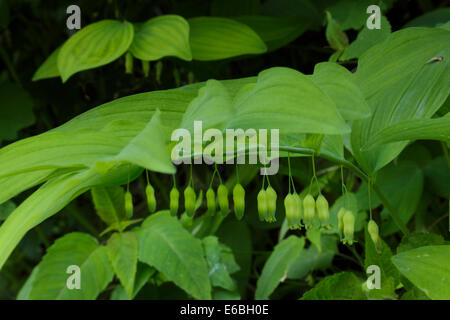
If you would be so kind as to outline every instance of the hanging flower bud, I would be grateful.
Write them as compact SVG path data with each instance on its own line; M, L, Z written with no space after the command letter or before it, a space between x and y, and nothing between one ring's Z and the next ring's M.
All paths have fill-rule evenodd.
M267 213L266 216L266 221L269 222L275 222L276 220L276 215L275 217L276 211L276 207L277 195L275 190L270 186L266 189Z
M193 217L194 213L195 213L196 195L194 189L190 186L188 186L184 191L185 207L186 215L187 213L188 217Z
M207 211L209 215L215 215L216 211L216 196L214 190L211 188L209 188L206 193Z
M220 209L222 215L225 216L229 213L229 208L228 191L227 187L225 185L221 184L222 185L219 185L217 192L219 205Z
M133 72L133 57L131 53L129 52L127 52L125 56L125 73L130 74L134 73Z
M328 202L324 196L323 195L319 195L316 200L316 208L319 220L320 220L322 226L328 225L329 221L329 207Z
M266 191L263 189L261 189L257 196L257 203L258 213L260 221L264 221L266 219L267 213L267 198Z
M346 211L346 210L343 206L338 212L337 216L338 218L338 230L340 238L341 240L343 237L343 233L344 227L343 218Z
M315 216L315 201L312 195L308 193L303 200L303 209L305 224L308 229L312 224Z
M179 204L179 192L174 186L171 190L170 195L170 212L172 216L177 216L178 212Z
M298 213L297 202L298 196L295 192L294 194L289 194L285 197L284 202L286 218L288 222L288 225L290 229L298 229L300 224Z
M354 241L353 238L354 234L354 230L355 218L352 212L348 210L347 209L343 217L344 233L344 238L343 243L348 243L346 244L352 245Z
M145 190L147 201L149 212L151 213L155 212L156 208L156 204L155 191L152 185L148 184Z
M296 197L295 197L296 202L297 214L299 221L300 227L301 225L301 219L303 219L303 205L302 200L299 194L294 193Z
M133 205L132 194L128 191L127 190L124 197L125 201L125 208L126 216L129 220L133 215Z
M233 190L233 194L234 210L236 217L240 221L243 217L245 209L245 190L240 183L236 184Z
M370 220L367 227L368 231L369 234L375 246L377 252L381 252L381 242L379 236L379 230L378 226L374 220Z
M145 77L148 77L150 69L150 62L145 60L141 60L142 68L143 72Z

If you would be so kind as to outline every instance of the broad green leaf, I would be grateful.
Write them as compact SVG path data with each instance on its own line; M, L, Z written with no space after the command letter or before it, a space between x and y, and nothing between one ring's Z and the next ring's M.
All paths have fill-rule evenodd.
M16 205L12 201L8 201L0 205L0 221L6 220L9 215L16 209Z
M250 16L245 16L233 17L233 19L247 25L255 31L265 43L267 45L268 51L272 51L282 47L293 41L306 31L309 26L309 22L297 17L285 17L259 16L254 15Z
M370 108L365 99L359 87L355 81L353 74L345 68L335 63L327 62L323 62L315 65L314 73L311 78L313 82L333 100L336 105L339 112L345 120L352 120L370 117L371 112Z
M316 246L319 252L323 251L322 250L321 245L321 230L317 228L310 228L312 229L308 229L306 233L306 236L311 243L315 246Z
M53 130L55 131L66 132L71 132L86 128L97 131L101 131L109 130L111 134L116 134L118 124L127 127L125 133L129 136L137 135L148 123L157 109L161 109L161 121L167 133L171 134L172 130L179 127L184 112L189 104L198 94L200 88L205 86L205 82L188 85L180 88L160 91L155 91L133 95L115 100L88 111L76 117L65 124ZM219 81L225 86L232 97L246 84L256 82L256 77L249 77L240 79Z
M48 179L50 174L55 170L50 169L48 170L43 170L37 171L30 173L26 173L18 174L4 178L0 178L0 204L12 198L17 195L23 191L40 184Z
M403 28L410 27L435 27L441 23L447 23L450 19L450 8L440 8L427 12L421 16L415 18L408 22Z
M321 246L322 250L320 253L316 245L309 246L307 249L302 250L299 256L293 261L288 270L287 274L287 278L292 279L301 279L308 275L311 271L316 270L323 270L331 267L333 258L338 251L338 246L337 248L338 241L337 237L328 235L321 235Z
M106 132L94 132L90 130L84 130L74 133L69 133L53 131L19 141L0 150L0 177L30 171L64 167L79 168L86 168L101 162L108 163L126 162L137 164L150 170L167 173L174 173L175 170L166 146L167 139L163 130L158 111L147 124L134 138L126 137L118 137Z
M342 135L324 135L319 152L319 155L325 155L334 157L340 159L344 159L344 147Z
M366 21L369 16L366 12L368 6L374 3L370 0L359 0L355 1L349 0L342 0L327 8L333 17L339 24L344 31L349 29L353 29L358 30L365 25Z
M156 273L155 269L143 263L138 263L137 268L134 285L134 290L132 298L134 298L147 283L150 278ZM113 292L111 293L110 300L130 300L127 293L122 285L117 285Z
M340 26L338 22L334 20L330 13L326 10L327 24L326 31L325 33L327 41L331 48L335 50L335 54L330 57L330 61L336 61L337 59L348 46L349 42L347 36Z
M426 184L429 189L444 198L450 199L450 170L448 170L449 166L444 156L440 156L430 161L424 168L424 172L426 179Z
M229 256L224 256L222 251L227 249L221 246L216 236L209 236L202 239L202 242L208 266L209 274L212 286L219 287L232 291L236 290L236 283L230 275L235 271L239 270L239 266L238 269L229 269L228 264L223 260ZM231 261L233 268L237 265L232 259ZM232 254L230 258L233 258Z
M21 140L17 142L0 149L0 177L10 176L25 172L49 169L55 169L63 167L85 168L104 158L112 157L119 153L125 140L111 137L105 133L83 132L69 134L58 132L51 132Z
M266 52L267 48L265 44L261 39L256 32L246 25L231 19L215 17L199 17L188 20L190 27L190 42L193 59L206 61L223 59L248 54L258 54Z
M300 300L366 300L364 293L362 290L362 280L357 277L353 272L341 272L324 278L312 289L306 292Z
M57 58L58 70L64 83L75 73L107 64L115 60L127 51L133 39L134 30L132 24L125 21L104 20L91 24L83 28L77 32L63 44Z
M288 270L295 259L299 256L303 249L305 242L304 238L300 238L292 235L282 241L275 246L274 250L266 262L262 271L262 274L258 280L255 295L255 299L259 300L268 299L277 286L286 278Z
M400 121L388 127L386 127L373 136L362 149L364 151L382 145L393 142L413 140L438 140L446 142L450 142L450 113L445 116L440 118L426 119L412 119Z
M163 15L149 20L138 27L135 32L134 37L129 50L136 58L146 61L158 60L167 56L174 56L188 61L192 60L191 50L189 44L189 25L187 21L180 16L174 15Z
M358 34L356 39L347 47L340 58L340 60L348 60L358 58L371 47L387 39L387 38L391 32L391 26L389 22L385 16L381 16L380 21L380 29L368 29L366 25L364 27Z
M377 289L367 290L367 297L370 299L396 299L397 296L395 291L400 279L399 274L395 267L391 262L392 252L388 245L381 238L381 252L377 252L374 244L369 235L366 227L365 234L365 254L364 267L366 271L370 265L375 265L380 268L381 288Z
M113 271L108 258L106 247L99 245L97 240L89 235L81 233L69 233L55 241L55 243L48 249L46 254L38 266L38 270L33 282L31 291L28 298L31 300L39 299L40 300L93 300L102 292L113 278ZM72 273L67 273L68 267L73 265L80 268L80 289L69 289L67 284Z
M96 187L92 188L91 193L95 209L98 215L106 224L111 225L120 221L126 219L125 211L124 196L124 192L121 186L112 186L110 187Z
M123 165L111 169L106 176L101 174L94 168L89 170L75 171L59 176L53 178L48 181L18 206L8 218L0 227L0 242L2 245L0 248L0 270L6 260L13 250L28 231L36 226L59 211L75 198L86 191L95 186L104 185L117 185L124 184L134 179L137 175L141 174L142 169L128 165Z
M163 129L160 117L160 112L158 110L144 129L127 144L113 160L116 161L124 161L139 165L150 170L169 174L173 174L176 170L171 160L167 147L168 140Z
M389 201L395 209L398 217L404 224L408 223L415 211L421 199L424 181L423 172L415 163L409 162L403 162L390 165L384 168L378 173L376 182L382 193ZM384 220L379 232L384 236L390 235L398 230L397 226L387 213L387 209L382 210L382 216L386 221Z
M233 120L228 124L228 128L279 129L281 134L292 133L308 133L341 134L349 132L349 128L337 110L333 101L316 85L308 77L297 71L289 68L276 67L264 71L259 74L257 84L251 87L243 87L244 93L238 93L235 99L234 107L237 113Z
M0 82L0 95L2 98L2 104L0 108L0 143L4 140L12 140L17 138L18 131L33 124L35 121L35 117L32 110L33 106L33 101L27 91L15 84L8 81Z
M60 75L57 64L58 55L60 51L61 48L58 48L52 52L50 56L46 59L34 74L32 80L32 81L36 81L49 78L57 77Z
M425 246L440 245L445 245L445 240L441 235L427 232L415 232L404 236L401 242L397 248L397 253L399 253L415 249L421 247Z
M391 258L394 264L402 274L429 297L435 300L446 300L450 299L450 245L439 245L437 246L426 246L399 253Z
M134 290L134 283L137 269L138 249L138 241L136 235L132 232L126 232L122 233L116 233L112 235L107 244L108 253L113 269L127 293L129 298L132 299Z
M245 292L247 287L247 282L251 272L252 252L252 243L251 234L248 225L233 219L226 220L220 227L216 234L221 242L229 247L234 254L235 259L240 268L241 269L232 275L237 280L239 291L242 296ZM241 169L240 174L242 180L242 171Z
M359 165L370 174L380 169L394 159L403 149L408 142L397 142L377 147L367 151L361 151L362 147L367 144L370 139L384 129L400 121L412 119L429 119L447 99L449 91L450 72L448 72L448 59L431 63L427 63L431 58L439 56L449 56L450 50L450 32L443 29L409 28L392 33L387 40L372 47L361 56L355 76L372 110L372 116L364 120L357 120L352 123L351 143L353 152Z
M31 273L17 295L16 300L28 300L36 277L39 272L39 266L35 266L37 267L34 267Z
M227 123L231 120L233 116L232 99L227 89L217 80L208 80L205 86L199 90L198 96L190 102L183 116L180 127L190 130L193 134L193 129L194 121L202 121L202 125L203 129L214 128L223 129Z
M211 299L211 286L209 278L207 265L203 253L201 242L184 229L177 219L171 217L169 212L164 211L155 214L146 219L140 228L136 231L139 243L139 260L148 264L164 274L166 277L195 298L200 299Z

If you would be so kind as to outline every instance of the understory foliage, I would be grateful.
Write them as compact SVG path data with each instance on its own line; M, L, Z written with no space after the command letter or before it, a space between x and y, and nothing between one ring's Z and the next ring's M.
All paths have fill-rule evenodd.
M449 110L450 10L438 1L369 1L213 0L208 2L194 1L112 1L106 2L80 1L83 29L65 33L65 9L72 3L45 1L0 1L0 48L3 70L0 74L0 143L0 298L38 299L450 299L449 199L450 195L450 119ZM227 129L279 129L280 169L276 175L260 176L261 164L173 164L171 133L180 127L194 134L194 121L202 121L203 129L215 128L225 133ZM381 29L368 29L366 8L375 2L381 9ZM73 264L81 269L81 290L71 290L67 285L67 268ZM380 268L380 288L369 289L367 269L375 265Z

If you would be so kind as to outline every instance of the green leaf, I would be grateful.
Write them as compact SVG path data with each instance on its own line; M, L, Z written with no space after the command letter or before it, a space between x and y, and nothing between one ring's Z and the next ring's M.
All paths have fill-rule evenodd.
M294 17L284 17L262 16L257 16L254 15L250 16L245 16L233 17L233 19L246 25L253 29L267 45L268 51L273 51L286 45L296 39L308 29L309 25L308 21Z
M95 168L88 170L76 171L64 174L53 178L48 181L18 206L8 218L0 227L0 242L2 245L0 248L0 270L6 260L13 250L28 231L46 219L50 217L59 211L75 198L86 191L95 186L104 185L117 185L124 184L133 179L142 172L142 169L127 165L118 166L110 170L107 175L100 174Z
M328 235L321 235L321 246L322 250L320 253L316 245L309 246L307 249L302 250L299 256L293 261L288 270L287 274L287 278L292 279L303 279L309 273L314 270L323 270L331 267L333 258L338 251L338 246L337 248L338 241L337 237Z
M446 142L450 142L450 113L443 117L431 119L412 119L400 121L379 131L375 136L371 137L367 143L362 149L362 151L370 150L372 148L389 143L400 141L419 140L438 140Z
M156 273L155 269L143 263L138 263L137 268L134 285L134 290L132 298L134 298L147 283L150 278ZM119 284L116 287L112 293L111 292L110 300L129 300L129 296L123 286Z
M33 76L32 81L36 81L49 78L58 77L60 74L58 68L57 61L59 53L61 48L59 47L51 53L51 54L42 64L36 71Z
M36 266L32 271L30 275L20 290L17 296L16 300L28 300L36 277L39 272L39 266Z
M203 255L203 250L201 245L201 241L197 239L184 229L177 219L171 217L169 212L164 211L155 214L146 219L140 228L136 232L139 243L139 260L153 266L159 271L163 273L166 277L195 298L200 299L211 299L211 286L209 278L207 265Z
M0 221L5 220L6 220L9 215L16 209L16 205L12 201L8 201L0 205Z
M266 52L267 48L265 44L261 39L256 32L246 25L231 19L215 17L199 17L188 20L190 27L190 42L193 59L205 61L223 59L248 54L258 54Z
M57 58L58 70L64 83L75 73L107 64L115 60L127 51L133 39L134 30L132 24L126 21L122 22L113 20L104 20L88 25L77 32L63 44Z
M127 162L139 165L150 170L166 173L174 173L175 169L171 161L167 146L167 137L162 127L159 112L155 112L152 118L140 132L133 137L118 137L106 132L94 132L90 130L82 130L70 133L51 131L44 134L19 141L0 150L0 177L30 171L53 168L70 167L77 169L98 165L99 169L104 169L121 162ZM121 124L115 133L124 128ZM132 123L125 123L126 127ZM106 163L103 167L100 163Z
M435 27L442 23L447 23L450 19L450 8L440 8L427 12L424 14L409 21L403 28L410 27Z
M48 179L50 175L55 170L51 169L46 170L39 170L31 173L27 173L17 174L13 176L9 176L4 178L0 178L0 203L3 203L17 195L23 191L40 184Z
M159 110L158 110L144 129L128 143L114 159L114 161L126 161L154 171L170 174L174 174L176 170L171 160L167 147L168 139L163 129Z
M367 151L361 151L362 147L366 145L370 139L384 129L400 121L412 119L429 119L437 111L447 98L449 91L450 74L448 70L448 59L431 63L427 63L431 58L439 56L450 56L450 32L442 29L409 28L392 33L387 40L372 47L361 56L355 76L372 110L372 117L362 120L357 120L352 123L351 143L353 152L359 165L370 174L380 169L394 159L403 149L408 142L397 142L377 147Z
M49 249L38 266L38 270L34 280L29 299L80 299L87 300L96 299L99 294L104 290L113 277L113 271L109 261L106 247L99 245L96 239L86 234L80 233L70 233L57 240ZM80 269L80 289L68 289L67 281L71 274L66 273L67 268L72 265L77 265Z
M232 251L235 259L240 268L241 269L232 275L237 280L239 291L242 296L245 292L247 287L247 282L251 271L252 253L252 244L251 233L247 225L234 219L230 219L222 223L216 234L221 242L229 247ZM242 171L240 171L242 180Z
M107 244L108 254L114 271L128 294L129 299L132 299L134 290L134 284L137 266L138 252L138 243L136 235L132 232L127 232L123 233L116 233L112 235Z
M422 170L414 162L400 162L400 163L390 165L380 171L377 176L377 184L381 191L393 206L399 219L405 224L409 222L415 211L421 199L423 188L424 179ZM382 217L388 220L384 221L380 229L380 233L384 236L390 235L398 230L398 227L390 217L386 208L382 212Z
M0 95L2 98L2 104L0 108L0 143L4 140L12 140L17 138L18 131L33 124L35 121L35 117L32 110L33 106L33 102L28 92L19 86L8 81L0 82Z
M314 73L311 78L313 82L331 98L336 105L339 112L345 120L352 120L370 117L371 112L370 108L365 99L359 87L355 81L353 74L345 68L336 63L326 62L315 64Z
M217 237L209 236L202 239L202 242L206 258L208 265L209 274L212 286L219 287L232 291L236 290L236 285L235 281L231 278L230 274L240 269L239 268L234 261L232 254L231 255L231 260L228 255L224 256L223 251L227 249L226 247L221 246L219 242ZM223 259L228 259L228 263ZM230 264L232 269L229 268ZM228 252L230 249L228 248Z
M311 243L316 246L319 252L323 251L322 250L321 245L321 230L316 228L310 228L312 229L308 229L306 233L306 236Z
M202 121L202 125L203 129L212 128L223 129L227 123L231 120L233 116L232 99L227 89L217 80L208 80L205 86L200 89L197 97L190 102L183 116L180 127L190 130L193 134L193 128L194 121Z
M366 300L365 296L362 290L362 282L353 272L341 272L324 278L312 289L306 292L300 300Z
M369 16L366 12L368 6L374 3L369 0L359 0L355 1L349 0L344 0L338 2L332 6L328 7L327 9L333 17L339 24L344 31L349 29L353 29L358 30L365 25L366 21Z
M368 29L366 25L364 27L358 34L356 39L347 47L340 58L340 60L350 60L356 58L358 58L371 47L386 40L391 32L391 26L389 22L385 16L381 16L380 21L380 29Z
M110 225L116 222L126 219L125 210L124 197L124 193L123 189L119 186L114 186L110 187L98 187L92 188L91 192L94 204L96 211L99 216L106 224Z
M300 238L295 236L290 236L283 240L275 246L274 250L266 262L261 275L257 282L255 297L256 300L268 299L271 294L282 281L286 278L289 268L293 262L300 254L303 249L305 242L304 238Z
M392 258L394 264L402 274L429 297L435 300L446 300L450 299L450 245L440 245L438 246L426 246L403 252L398 254Z
M440 245L444 245L445 241L442 236L437 234L425 232L415 232L404 236L401 242L397 248L397 253L400 253L411 250L421 247L425 246Z
M228 128L280 129L280 133L310 133L341 134L349 132L349 128L337 110L333 101L316 85L308 77L297 71L287 68L277 67L262 71L259 75L256 85L243 87L243 92L236 96L234 106L237 113L233 120L228 124Z
M137 58L146 61L158 60L167 56L173 56L188 61L192 60L192 56L189 43L189 25L187 21L180 16L174 15L163 15L149 20L138 27L135 32L134 38L129 50Z
M448 164L444 156L436 158L432 160L424 167L424 171L426 179L426 184L429 189L444 198L450 199L450 172Z
M335 50L338 57L345 49L348 45L348 40L347 36L340 26L338 22L336 22L328 11L326 11L327 21L326 34L326 38L331 48ZM330 58L330 60L335 60L337 59Z

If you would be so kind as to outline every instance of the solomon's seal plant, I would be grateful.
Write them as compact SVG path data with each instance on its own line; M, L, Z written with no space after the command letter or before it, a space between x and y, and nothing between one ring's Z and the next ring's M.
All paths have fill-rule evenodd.
M436 2L410 1L413 12L402 1L243 1L249 6L233 1L213 0L199 7L187 1L153 2L96 2L80 0L85 27L67 34L59 14L41 1L31 6L25 1L0 1L0 98L0 299L152 299L176 297L182 299L450 299L450 255L448 217L450 190L450 134L449 95L450 30L447 9L438 6L428 12ZM368 266L380 267L380 289L362 289ZM80 267L82 290L69 290L67 266ZM380 29L367 28L367 6L380 6ZM58 3L58 13L65 9Z

